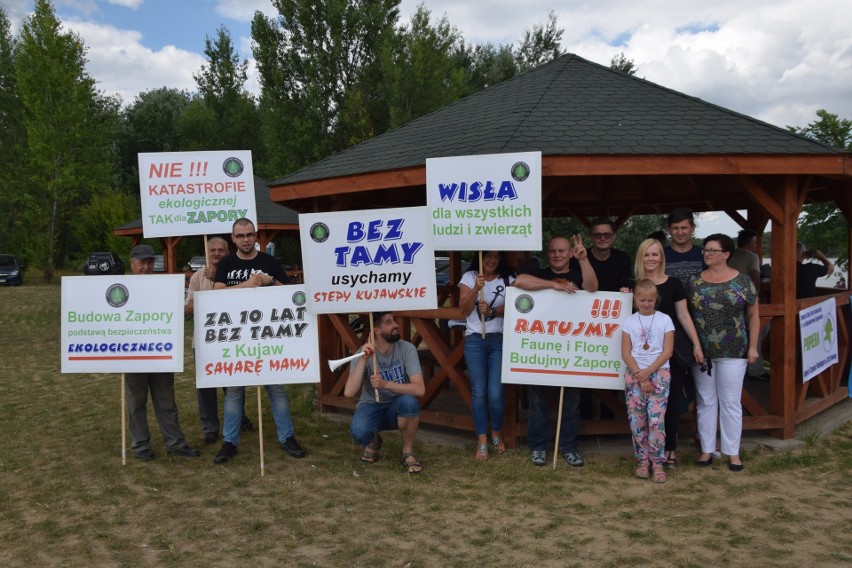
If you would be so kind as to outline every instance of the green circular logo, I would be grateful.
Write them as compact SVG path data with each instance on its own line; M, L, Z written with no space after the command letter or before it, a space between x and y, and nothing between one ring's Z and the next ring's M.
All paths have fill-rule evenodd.
M223 166L223 170L226 175L233 178L240 176L244 172L244 167L242 161L235 157L229 157L224 161Z
M297 306L301 306L305 305L306 301L306 296L304 291L298 291L293 294L292 298L292 302Z
M523 313L528 313L533 310L534 304L534 300L530 295L526 294L522 294L516 298L515 303L515 307L518 312Z
M107 289L105 297L109 305L117 308L125 305L129 298L129 291L124 285L116 283L112 285Z
M526 180L529 176L531 172L529 165L524 162L517 162L512 166L511 171L511 175L513 179L520 182Z
M320 243L324 242L328 239L330 235L330 231L327 225L323 223L319 222L312 225L309 232L311 239L315 242Z

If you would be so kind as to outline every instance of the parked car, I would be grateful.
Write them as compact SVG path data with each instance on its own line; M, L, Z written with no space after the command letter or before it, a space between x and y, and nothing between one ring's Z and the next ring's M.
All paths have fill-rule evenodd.
M203 269L206 265L206 256L195 256L191 258L188 264L190 268L193 272L197 272L199 270Z
M0 254L0 285L9 286L20 286L22 283L22 275L25 269L25 264L18 259L15 255L5 254Z
M85 275L96 275L121 274L125 274L125 263L119 256L111 252L94 252L88 258L83 270Z

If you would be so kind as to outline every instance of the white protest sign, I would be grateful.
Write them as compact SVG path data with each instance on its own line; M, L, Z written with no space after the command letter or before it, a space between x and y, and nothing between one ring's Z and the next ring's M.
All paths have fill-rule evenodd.
M257 224L252 160L250 151L232 151L179 152L171 153L138 153L143 232L146 238L155 237L225 233L230 233L235 220L245 217Z
M432 220L433 244L436 250L512 250L535 251L541 250L542 241L541 230L542 221L541 190L541 152L518 153L432 158L426 159L427 203Z
M631 313L631 294L608 292L589 293L581 290L573 294L552 290L531 292L512 287L507 290L502 359L502 383L511 383L623 390L625 385L623 373L625 367L621 357L622 326Z
M354 313L359 312L433 309L437 307L436 279L428 213L425 207L303 214L299 218L305 284L309 309L314 313Z
M182 275L115 275L63 277L61 283L61 373L182 372L184 359L184 324L183 309L184 279Z
M279 286L203 291L194 293L194 327L197 388L278 384L314 383L319 381L319 352L316 316L307 312L304 287L300 285Z
M837 340L838 330L836 319L836 303L834 297L802 310L799 314L802 360L803 382L806 382L832 365L837 364L839 360Z

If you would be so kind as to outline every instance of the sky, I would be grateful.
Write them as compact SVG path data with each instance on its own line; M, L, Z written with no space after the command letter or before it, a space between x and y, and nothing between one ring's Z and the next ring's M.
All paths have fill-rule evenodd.
M605 66L620 52L635 63L638 77L781 127L806 125L816 120L816 111L822 109L852 120L852 0L641 0L524 0L401 0L400 23L407 23L421 2L431 11L433 18L447 17L469 44L519 44L524 30L545 22L552 9L563 32L561 49ZM226 26L241 56L249 60L249 91L260 92L251 52L250 21L257 10L269 16L277 15L271 0L53 0L56 12L65 27L80 35L87 47L88 71L105 93L119 95L126 105L132 103L138 93L164 86L195 91L193 76L205 61L203 53L206 37L213 38L219 26ZM32 0L0 0L0 6L11 20L13 35L33 8ZM698 235L723 230L734 233L738 227L723 213L700 216Z

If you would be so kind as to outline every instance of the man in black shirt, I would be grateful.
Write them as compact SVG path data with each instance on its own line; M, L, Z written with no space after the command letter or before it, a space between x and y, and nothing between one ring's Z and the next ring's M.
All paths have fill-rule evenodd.
M589 261L595 271L598 281L600 291L618 292L623 288L632 288L633 283L632 268L629 253L612 247L616 236L615 226L609 218L599 218L592 222L591 230L592 246L588 254Z

